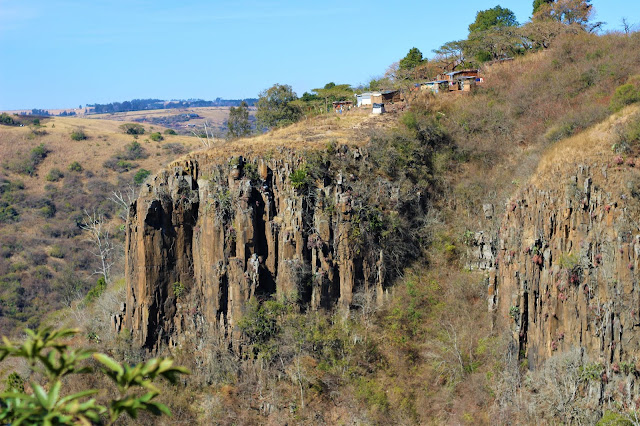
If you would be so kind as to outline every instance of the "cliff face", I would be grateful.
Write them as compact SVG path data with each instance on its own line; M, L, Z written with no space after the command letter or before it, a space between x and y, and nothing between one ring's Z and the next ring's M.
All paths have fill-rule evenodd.
M301 167L301 158L291 152L285 153L278 159L210 158L203 154L174 164L172 168L159 174L143 190L139 198L131 207L126 234L126 267L127 299L124 314L114 320L115 327L131 330L136 341L151 350L163 342L175 344L202 332L212 333L237 347L240 334L237 325L242 315L245 302L252 297L263 299L270 296L296 298L304 309L338 306L345 308L352 304L355 291L368 289L382 297L385 274L383 253L374 262L354 248L351 239L351 216L354 200L341 174L300 185L291 184L290 174ZM361 157L360 151L347 152L345 147L344 155L357 162Z
M618 392L627 404L640 397L640 390L635 381L636 362L640 359L640 290L638 273L640 253L640 191L636 158L629 154L626 159L612 153L610 140L599 133L598 137L585 136L583 152L576 151L579 143L552 152L552 161L507 205L497 241L497 271L489 286L489 307L496 311L497 324L510 330L522 357L526 358L531 369L538 369L549 357L581 347L582 355L594 365L602 384L599 400Z

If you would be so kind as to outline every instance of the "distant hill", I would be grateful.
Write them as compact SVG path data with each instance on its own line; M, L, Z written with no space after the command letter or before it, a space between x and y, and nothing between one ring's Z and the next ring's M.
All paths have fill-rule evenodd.
M213 101L208 101L200 99L178 100L165 101L158 99L134 99L130 101L119 102L115 102L107 104L87 104L87 114L93 114L123 112L148 110L186 108L201 107L227 107L238 106L244 101L250 106L254 106L257 102L257 98L241 99L225 99L217 98Z

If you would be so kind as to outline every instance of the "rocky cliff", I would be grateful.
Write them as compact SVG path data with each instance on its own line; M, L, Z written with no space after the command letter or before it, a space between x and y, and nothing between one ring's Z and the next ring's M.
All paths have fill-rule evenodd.
M353 188L354 176L345 177L341 171L326 171L319 179L295 152L281 149L276 156L245 158L239 156L222 158L206 154L198 154L177 162L146 184L139 198L131 207L126 232L126 266L127 300L123 314L114 318L114 327L131 330L136 341L150 350L162 343L177 344L201 332L212 333L237 348L240 337L238 326L246 301L253 297L263 300L270 297L296 299L301 309L314 309L334 307L347 308L353 304L355 291L366 291L381 299L386 281L384 252L359 248L355 242L359 235L354 226L354 210L363 206ZM364 159L359 149L343 146L336 155L355 166ZM393 199L394 186L378 185L388 199Z
M636 364L640 358L640 262L640 176L637 158L633 153L617 154L611 150L616 123L614 119L589 132L562 143L543 158L536 176L507 205L497 241L497 270L489 289L489 305L497 314L497 325L510 329L522 359L526 357L530 368L537 369L550 357L579 347L603 385L599 399L620 393L618 400L630 403L638 398L640 390L635 378ZM617 386L604 386L613 381L617 382Z

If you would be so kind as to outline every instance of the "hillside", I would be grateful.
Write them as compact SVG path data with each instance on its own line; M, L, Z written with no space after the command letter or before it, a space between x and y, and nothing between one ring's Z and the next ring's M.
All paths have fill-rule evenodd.
M55 117L41 120L40 124L21 127L0 126L0 181L2 185L0 189L0 246L2 250L0 258L1 307L0 327L2 334L13 334L25 326L37 327L45 316L84 296L99 277L93 274L99 260L89 252L93 249L81 227L86 217L85 213L102 215L114 226L111 236L114 242L123 240L124 234L118 230L122 223L118 216L119 206L108 199L116 192L127 193L138 190L133 177L143 180L145 175L160 169L178 154L196 148L200 145L196 138L164 135L164 140L157 142L150 141L147 135L140 135L137 140L118 129L122 122ZM75 141L71 139L71 133L81 128L87 139ZM114 272L123 268L116 263ZM113 254L118 258L123 255L120 251ZM118 155L128 159L114 160ZM163 132L163 128L148 129Z

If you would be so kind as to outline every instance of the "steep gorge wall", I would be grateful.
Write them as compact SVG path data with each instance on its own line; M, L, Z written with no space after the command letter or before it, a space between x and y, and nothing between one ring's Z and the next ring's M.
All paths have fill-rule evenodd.
M263 300L271 296L297 298L304 309L337 307L347 308L352 304L355 290L370 289L382 298L385 278L383 253L376 262L369 261L354 249L350 239L352 206L356 202L340 173L296 190L289 177L303 162L295 153L284 151L278 159L251 158L216 159L203 154L175 163L172 168L159 174L143 190L139 198L132 206L127 224L126 249L127 300L124 312L113 319L115 329L130 329L136 342L149 349L157 348L160 343L178 344L200 333L209 333L237 347L240 336L238 325L246 302L253 296ZM343 153L358 161L362 156L357 150Z
M601 403L615 400L630 407L640 401L640 385L637 381L637 373L640 369L640 197L637 158L629 157L623 161L610 152L611 142L604 137L596 151L583 155L573 148L577 162L567 156L570 150L557 157L557 165L545 169L508 204L497 238L497 268L489 287L489 308L496 311L496 326L510 331L521 358L526 358L531 369L541 368L550 357L579 348L584 358L598 375L599 388L596 399Z

